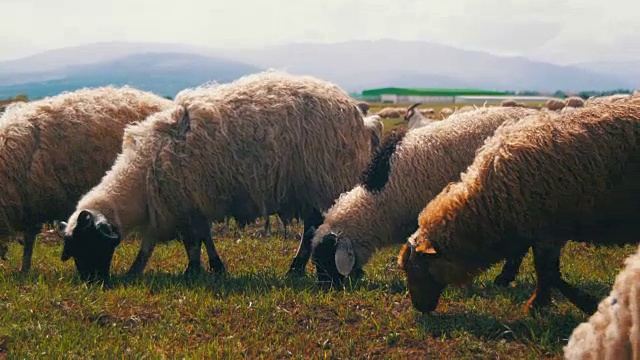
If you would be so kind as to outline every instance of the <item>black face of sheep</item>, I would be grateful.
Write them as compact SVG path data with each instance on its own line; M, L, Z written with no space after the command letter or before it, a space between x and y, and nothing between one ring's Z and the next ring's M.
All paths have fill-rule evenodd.
M64 245L61 259L63 262L73 258L82 281L97 280L108 281L111 262L115 249L120 242L120 235L115 225L109 223L102 215L83 210L79 213L75 227L68 234L65 223L61 223L61 229L64 234Z
M440 296L446 285L437 281L431 272L430 263L433 258L438 257L436 253L428 248L419 247L418 249L408 242L402 248L399 259L399 263L406 275L407 279L407 284L413 306L419 311L423 313L429 313L435 310L438 304Z
M312 261L316 267L317 278L318 282L327 283L338 285L342 284L345 278L353 274L357 276L363 275L362 271L354 268L356 259L351 240L343 238L332 232L330 232L318 238L314 238L312 245Z

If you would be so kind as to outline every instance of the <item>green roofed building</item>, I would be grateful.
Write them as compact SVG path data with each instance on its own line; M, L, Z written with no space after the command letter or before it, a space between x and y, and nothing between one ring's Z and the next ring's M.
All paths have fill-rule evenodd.
M455 102L455 98L459 96L505 96L509 93L498 91L475 89L417 88L400 88L391 87L387 88L383 88L364 90L358 98L365 100L372 101L394 103L415 103L419 102L430 103L451 103Z

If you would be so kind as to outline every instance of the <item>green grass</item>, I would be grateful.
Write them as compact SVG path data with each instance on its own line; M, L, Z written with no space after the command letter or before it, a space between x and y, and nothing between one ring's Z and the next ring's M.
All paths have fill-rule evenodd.
M283 276L297 247L297 240L284 240L280 235L269 238L257 236L259 225L235 235L222 232L218 224L214 229L217 248L229 272L223 279L207 273L190 281L182 277L187 258L180 243L174 242L158 247L143 276L137 280L122 277L137 252L138 241L126 241L117 249L113 265L113 289L104 289L97 285L86 285L77 279L72 261L63 264L59 259L61 247L56 241L42 241L36 244L33 270L25 276L17 272L22 248L12 243L8 261L0 263L0 358L261 358L414 358L419 357L461 359L491 358L514 359L560 358L563 347L574 326L588 318L557 293L551 306L542 316L524 316L522 308L535 286L530 254L514 286L507 289L496 288L490 283L501 267L496 266L475 280L469 288L447 288L436 313L424 317L412 308L406 290L404 278L396 265L397 246L379 252L365 268L367 277L343 290L324 290L313 283L314 268L309 264L307 278L287 281ZM567 279L599 296L606 295L624 260L635 248L603 249L571 243L564 249L562 269Z

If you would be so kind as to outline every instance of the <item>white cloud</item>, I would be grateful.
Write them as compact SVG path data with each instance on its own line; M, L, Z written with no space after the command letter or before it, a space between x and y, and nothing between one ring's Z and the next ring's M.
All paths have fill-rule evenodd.
M179 42L212 47L251 47L291 42L313 41L332 42L349 40L390 38L404 40L427 40L455 46L516 55L526 55L540 59L564 62L584 61L598 59L617 59L640 58L640 46L635 45L640 31L640 24L635 18L640 10L640 2L633 0L613 0L606 2L590 0L450 0L439 2L419 0L232 0L223 2L206 0L112 0L99 2L82 0L3 0L3 18L0 22L0 59L13 58L37 51L99 41Z

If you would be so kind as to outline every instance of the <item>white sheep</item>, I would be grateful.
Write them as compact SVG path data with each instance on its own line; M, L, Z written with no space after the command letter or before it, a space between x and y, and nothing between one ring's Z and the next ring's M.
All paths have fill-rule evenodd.
M331 83L307 76L297 76L275 71L268 71L241 78L232 83L186 90L176 95L175 108L153 115L145 121L126 129L122 153L100 183L81 199L64 229L65 236L62 260L73 258L81 277L85 279L96 275L107 279L113 253L121 238L137 227L143 236L140 251L128 273L137 274L142 272L156 244L178 235L182 236L189 258L187 272L200 270L200 242L205 241L211 269L220 273L226 270L212 243L208 243L210 222L232 217L240 221L252 221L268 214L300 214L306 228L318 225L322 220L321 211L329 207L338 195L355 185L370 156L370 139L356 103L346 92ZM304 267L310 255L310 239L303 237L289 274L304 274Z
M406 113L404 117L404 121L408 122L407 127L410 130L415 129L431 124L435 120L424 117L422 113L415 108L423 104L419 103L415 103L408 108Z

